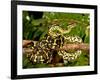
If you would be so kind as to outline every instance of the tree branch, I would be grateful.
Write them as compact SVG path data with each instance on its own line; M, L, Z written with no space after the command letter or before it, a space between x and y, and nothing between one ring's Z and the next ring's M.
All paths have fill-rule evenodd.
M55 49L58 50L67 50L65 51L72 50L78 50L89 51L89 44L85 43L81 43L77 44L66 44L61 48ZM23 53L29 53L33 51L33 50L29 48L25 48L25 46L26 46L32 42L34 41L30 40L23 40Z
M67 50L65 51L70 50L86 50L87 51L88 50L89 52L89 44L85 43L81 43L77 44L66 44L61 48L59 49L62 50Z

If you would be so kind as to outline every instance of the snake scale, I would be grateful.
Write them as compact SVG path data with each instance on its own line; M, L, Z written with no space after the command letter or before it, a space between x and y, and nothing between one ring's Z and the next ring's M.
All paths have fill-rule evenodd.
M51 26L48 31L48 34L41 40L37 42L33 42L33 44L31 48L33 49L33 52L31 53L27 53L27 56L32 63L52 63L54 57L52 56L56 55L60 56L60 59L61 57L63 63L65 64L69 62L67 61L71 61L76 59L80 56L82 52L81 50L73 51L69 51L69 52L65 50L57 50L55 49L60 48L64 46L64 44L70 43L74 44L72 43L82 43L82 39L78 36L67 36L69 35L65 36L64 34L69 33L73 27L72 25L72 27L70 26L71 27L67 30L63 30L61 27L57 26Z

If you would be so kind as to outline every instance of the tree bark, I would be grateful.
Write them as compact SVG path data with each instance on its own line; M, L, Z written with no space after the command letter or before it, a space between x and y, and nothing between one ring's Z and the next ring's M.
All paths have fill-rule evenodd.
M62 50L67 50L65 51L70 50L86 50L87 51L88 50L89 52L89 44L85 43L81 43L77 44L66 44L61 48L59 49Z
M31 43L33 41L31 40L23 40L22 43L23 47L24 47Z

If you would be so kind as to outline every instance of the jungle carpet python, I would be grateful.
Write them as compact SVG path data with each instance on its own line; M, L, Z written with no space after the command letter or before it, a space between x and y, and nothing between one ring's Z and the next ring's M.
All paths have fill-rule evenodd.
M69 35L65 36L64 34L69 33L73 27L69 26L71 27L67 30L63 30L61 27L57 26L54 26L50 27L50 28L48 32L48 35L47 35L41 40L37 42L33 42L33 44L31 48L32 50L33 48L33 52L31 53L27 53L27 56L32 63L49 63L47 64L55 62L54 60L55 56L57 56L61 59L57 61L60 62L61 62L65 64L69 62L67 61L71 61L76 59L80 56L82 52L81 50L71 51L61 50L57 50L57 48L61 48L64 44L70 43L74 44L73 43L79 44L82 43L82 39L78 36L67 36Z

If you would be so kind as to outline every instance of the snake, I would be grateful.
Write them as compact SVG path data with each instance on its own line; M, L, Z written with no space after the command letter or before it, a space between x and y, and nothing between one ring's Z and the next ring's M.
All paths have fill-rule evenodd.
M71 44L76 43L82 43L82 40L79 36L75 35L77 36L65 35L65 34L69 33L74 27L73 25L67 26L70 28L67 30L65 30L60 27L61 26L55 26L53 25L49 28L48 33L43 39L39 41L34 43L33 41L33 46L31 47L33 51L32 53L28 53L27 56L32 63L45 63L49 64L47 63L52 63L53 56L56 52L63 60L63 63L66 64L70 61L72 61L76 59L81 55L82 51L80 50L69 52L65 50L57 50L55 49L60 48L64 46L64 44L73 43Z

